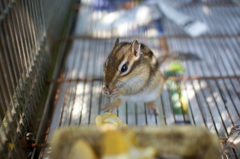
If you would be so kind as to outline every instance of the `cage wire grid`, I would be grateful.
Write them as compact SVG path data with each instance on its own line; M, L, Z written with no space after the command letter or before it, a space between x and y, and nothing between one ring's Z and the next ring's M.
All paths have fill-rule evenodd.
M222 149L222 158L240 158L240 153L227 146L226 141L229 135L231 128L239 123L240 111L240 94L239 90L240 86L240 67L239 60L240 40L238 27L240 22L240 12L239 7L228 1L211 1L207 3L190 3L190 5L183 5L179 8L183 13L190 14L197 19L206 22L210 31L201 36L196 38L192 38L188 36L177 26L166 18L162 17L158 22L162 25L159 32L157 27L153 23L144 28L129 23L128 29L124 35L120 36L120 41L132 41L136 39L145 44L152 49L154 53L158 58L163 54L170 52L180 53L192 53L200 57L202 61L179 61L186 71L181 74L175 74L167 79L170 79L165 83L162 94L156 101L159 115L149 115L145 103L138 103L126 102L114 111L121 119L131 126L154 125L164 125L185 124L200 125L206 127L212 132L219 136ZM112 11L101 8L97 5L89 4L77 6L78 11L78 15L75 32L72 36L61 39L68 41L71 45L61 71L61 76L57 79L48 79L48 83L58 83L58 88L53 106L54 110L49 130L48 138L47 142L49 142L53 132L59 127L69 125L93 125L95 116L104 113L101 109L104 105L113 100L105 96L101 93L102 85L102 70L104 61L110 52L118 35L115 30L105 31L95 29L99 21L91 19L91 17L97 19L102 17ZM161 66L162 73L166 76L169 69L169 63L166 63ZM51 148L46 148L43 154L43 158L47 158ZM175 107L176 103L180 106L177 112Z
M51 59L50 49L58 37L61 30L60 26L62 25L68 10L68 7L71 1L30 1L32 0L16 1L4 0L0 2L0 82L0 158L26 158L31 152L25 152L27 143L26 138L28 133L33 131L33 118L39 108L37 106L42 96L43 88L45 84L45 78L47 73L47 69L50 63ZM54 17L53 13L60 10L59 17Z

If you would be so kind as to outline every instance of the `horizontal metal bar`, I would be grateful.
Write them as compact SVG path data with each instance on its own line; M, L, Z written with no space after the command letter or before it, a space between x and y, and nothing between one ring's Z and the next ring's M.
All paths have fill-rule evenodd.
M189 6L189 7L193 6L197 6L201 5L214 7L221 6L227 7L229 6L233 6L236 4L229 2L208 2L190 1L192 2L188 2L184 3L184 6ZM76 4L72 7L77 10L81 8L82 6L87 7L92 7L92 5L88 5L84 4L85 5L80 4ZM131 7L133 7L137 5L138 4L140 3L136 2L132 2L131 5Z
M136 39L147 39L145 38L152 39L158 38L160 39L164 38L169 39L173 39L171 38L177 39L181 38L186 39L192 39L209 38L238 38L240 37L240 33L238 34L219 34L211 35L213 34L202 35L197 37L193 37L185 35L166 35L153 37L141 36L122 36L119 38L123 39L133 38ZM61 38L60 41L65 40L71 41L76 40L100 40L115 39L119 37L116 36L115 38L114 36L109 38L109 37L104 38L100 37L97 37L85 35L79 35L77 36L72 36Z
M186 76L173 76L171 77L164 77L166 81L167 80L179 81L196 80L210 80L227 79L240 79L240 76L217 76L219 77L213 76L206 77L192 76L194 77ZM50 79L46 79L46 82L49 83L54 83L71 82L84 82L99 81L103 81L103 77L98 77L94 78L64 78Z
M181 76L183 77L179 76L174 76L176 77L169 77L164 79L168 80L179 81L194 80L212 80L227 79L240 79L240 76L211 76L205 77L195 76L191 77L187 76Z
M39 144L35 143L31 143L33 144L22 144L21 146L24 148L43 148L50 147L50 143L37 143Z
M234 3L228 2L230 1L226 2L214 2L204 1L206 2L200 1L192 1L188 3L184 3L185 6L189 6L190 7L191 6L202 5L214 7L217 6L221 6L225 7L234 6Z

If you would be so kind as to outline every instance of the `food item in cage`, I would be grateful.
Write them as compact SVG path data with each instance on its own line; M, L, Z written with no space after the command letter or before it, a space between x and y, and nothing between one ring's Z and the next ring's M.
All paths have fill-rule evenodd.
M71 159L97 159L97 157L95 153L91 147L85 140L80 139L76 141L71 147L68 158Z
M158 155L161 158L187 158L214 159L218 159L220 158L218 137L210 133L207 129L202 127L186 126L169 126L167 127L162 127L159 129L156 127L149 127L145 129L139 129L136 134L137 137L136 140L137 143L144 146L151 145L157 149Z
M71 157L75 159L78 157L78 159L87 159L85 158L93 159L97 159L98 155L94 149L94 145L99 145L99 140L100 136L94 131L89 131L91 130L87 128L89 127L82 127L82 128L75 126L77 127L71 126L65 126L67 127L62 127L55 131L53 136L51 140L50 146L52 147L50 157L50 159L71 159ZM84 138L88 138L88 136L91 136L91 138L87 140Z
M115 130L111 129L102 131L102 129L98 129L91 127L80 128L78 127L64 127L56 131L53 138L51 143L52 147L52 152L50 158L53 159L62 159L66 158L73 159L113 159L117 158L122 159L148 159L153 158L156 153L156 149L150 146L144 147L140 147L134 143L135 133L131 130L123 131L116 129ZM96 136L93 134L97 134ZM98 154L98 156L95 155Z
M95 125L98 126L110 125L121 126L126 126L126 125L123 120L121 120L115 113L111 113L107 112L105 114L101 115L97 115L95 118Z
M131 141L129 141L128 137L123 134L122 132L115 130L108 130L103 133L103 136L101 140L101 153L103 157L106 156L111 156L124 155L122 154L127 155L128 152L131 146Z
M140 159L161 158L170 159L181 158L220 159L220 152L218 138L209 132L206 128L189 126L142 127L131 128L129 127L119 127L116 129L106 130L102 131L101 127L84 127L70 127L60 128L54 135L52 142L52 148L51 159L58 159L69 158L71 151L76 152L74 146L77 147L79 141L84 141L91 147L93 155L95 153L98 159L113 159L117 158ZM82 146L85 150L86 145Z
M104 159L116 159L114 158L123 159L150 159L154 157L156 153L156 149L155 148L151 146L143 147L139 147L134 141L135 135L134 131L129 130L124 132L119 130L108 130L110 131L106 131L103 133L103 137L101 141L101 158Z

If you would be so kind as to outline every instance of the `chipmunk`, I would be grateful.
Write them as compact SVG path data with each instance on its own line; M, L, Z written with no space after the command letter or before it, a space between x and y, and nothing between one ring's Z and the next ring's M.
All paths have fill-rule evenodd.
M135 40L132 43L128 42L119 42L119 38L116 39L113 49L105 62L104 67L104 82L103 93L110 97L115 97L119 98L115 101L107 104L103 109L105 111L109 111L121 105L123 101L127 100L135 102L146 102L148 109L151 115L152 109L156 115L158 113L155 105L154 100L161 94L163 86L165 79L161 73L159 68L162 63L167 61L178 60L192 60L199 61L202 59L195 54L190 52L184 53L180 52L176 53L169 53L163 56L158 60L154 55L152 51L145 45Z
M159 64L157 59L154 55L152 51L145 45L135 40L131 43L127 42L119 42L119 39L117 38L112 51L105 62L104 67L104 85L103 90L104 94L110 97L114 97L119 98L115 101L107 104L103 110L106 111L110 111L115 108L119 107L123 102L127 100L135 102L146 102L149 112L152 113L152 109L157 115L156 107L154 101L161 94L164 82L164 78L159 69Z

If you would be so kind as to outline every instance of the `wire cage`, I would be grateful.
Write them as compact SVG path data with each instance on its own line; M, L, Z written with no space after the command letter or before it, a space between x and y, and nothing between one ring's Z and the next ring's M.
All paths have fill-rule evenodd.
M226 144L232 128L240 124L240 41L239 31L240 17L240 8L237 1L223 0L199 1L184 0L180 2L174 0L171 5L177 8L177 12L187 16L190 20L183 25L179 25L171 16L164 12L163 6L155 4L156 1L142 1L121 0L117 1L103 0L81 0L81 2L67 1L33 1L29 0L21 1L0 1L1 26L0 31L0 69L1 73L0 78L1 105L0 110L0 152L4 158L49 158L50 148L48 144L54 131L60 127L68 125L92 125L96 115L103 114L102 108L113 99L106 97L101 93L103 84L102 71L104 62L111 50L117 37L122 41L132 41L136 39L145 44L152 49L157 58L170 53L185 54L191 53L197 56L199 60L179 60L162 64L160 68L167 80L164 85L162 93L156 101L159 115L149 115L146 104L127 102L114 111L124 121L131 126L188 124L204 126L213 133L218 135L221 146L222 158L240 159L240 152ZM189 34L184 27L197 21L207 26L206 31L197 36ZM181 68L174 71L176 65Z
M71 1L39 1L41 0L34 1L28 0L20 1L4 0L0 2L0 56L0 102L0 150L1 158L26 158L31 152L25 153L29 151L28 144L34 143L33 131L35 116L38 111L42 109L38 107L43 95L45 83L45 78L52 59L52 55L51 50L61 34L65 19L66 19Z

